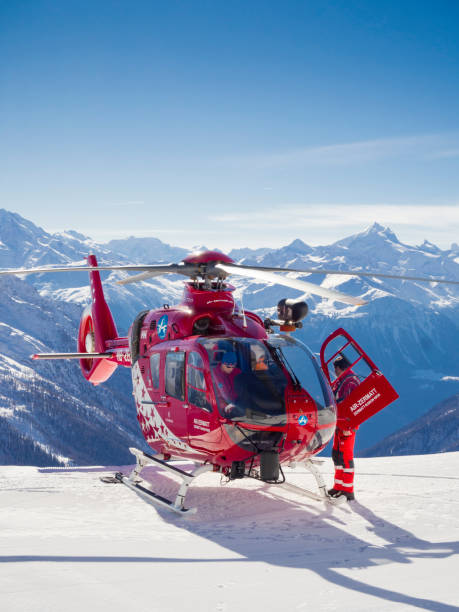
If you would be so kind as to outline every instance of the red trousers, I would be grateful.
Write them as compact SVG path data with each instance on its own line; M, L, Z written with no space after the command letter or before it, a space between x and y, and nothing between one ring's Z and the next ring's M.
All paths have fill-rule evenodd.
M353 492L354 472L354 454L355 434L355 430L348 430L350 433L346 436L343 431L337 428L335 434L333 444L332 458L335 466L335 472L334 489L349 492Z

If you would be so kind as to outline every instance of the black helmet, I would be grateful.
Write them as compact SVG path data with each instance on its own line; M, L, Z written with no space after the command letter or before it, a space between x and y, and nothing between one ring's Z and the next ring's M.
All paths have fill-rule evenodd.
M347 357L340 353L336 359L334 360L333 365L338 367L343 371L347 369L351 366L351 362L349 361Z

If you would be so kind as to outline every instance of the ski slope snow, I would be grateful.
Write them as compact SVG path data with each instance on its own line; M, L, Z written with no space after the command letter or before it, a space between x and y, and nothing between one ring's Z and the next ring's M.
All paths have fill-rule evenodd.
M127 610L217 612L264 610L328 610L379 611L420 609L438 611L459 610L459 542L459 452L432 455L357 459L356 502L335 508L254 480L234 481L222 487L218 474L204 474L191 486L187 503L199 509L193 517L182 517L152 506L122 484L103 484L98 478L115 468L72 468L0 467L0 609L4 612L114 612ZM177 485L169 475L160 474L152 467L143 470L147 479L156 481L156 491L171 497ZM285 473L288 481L311 490L314 479L302 468ZM326 457L322 469L328 483L332 483L332 462Z

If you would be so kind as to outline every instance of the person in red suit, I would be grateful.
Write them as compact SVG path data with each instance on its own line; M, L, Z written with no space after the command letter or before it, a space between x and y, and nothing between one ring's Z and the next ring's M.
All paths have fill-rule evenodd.
M336 498L344 496L348 501L355 500L354 489L354 449L356 429L341 429L338 424L335 432L333 444L332 457L335 466L334 487L328 491L329 497ZM341 354L334 360L334 364L335 373L337 377L332 386L336 399L339 418L340 403L349 396L352 392L360 383L359 379L350 368L351 364L345 356Z
M237 358L236 353L229 351L223 355L221 362L213 371L213 376L216 386L217 399L220 412L223 416L235 416L236 407L233 402L237 400L237 394L234 385L235 378L239 375L241 371L237 366Z

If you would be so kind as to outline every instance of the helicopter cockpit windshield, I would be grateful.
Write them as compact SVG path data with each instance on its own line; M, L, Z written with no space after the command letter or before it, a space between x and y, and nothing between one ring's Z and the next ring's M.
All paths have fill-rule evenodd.
M304 344L285 335L279 334L270 336L269 340L265 342L249 338L206 338L199 341L206 350L208 355L213 385L218 408L221 415L231 420L266 426L282 426L287 424L287 413L285 391L289 384L294 387L305 389L316 406L319 426L329 426L332 433L336 420L336 408L332 391L312 353Z
M328 435L327 441L333 433L336 420L336 404L332 390L316 358L307 346L298 340L286 334L271 334L268 341L270 348L288 371L296 385L306 390L316 405L318 416L318 425L323 426L329 426L330 431L327 433L324 429L321 433L323 439Z
M266 345L258 340L246 338L232 338L216 339L210 338L199 340L208 353L214 390L220 414L232 420L271 426L285 425L287 421L285 401L285 389L288 383L287 375L268 349Z

